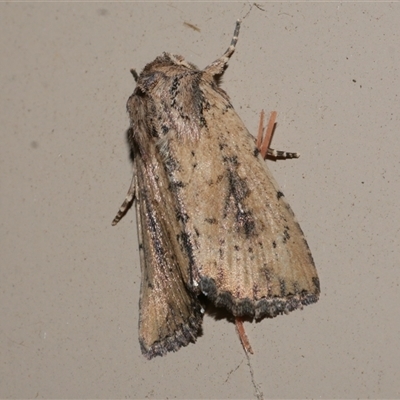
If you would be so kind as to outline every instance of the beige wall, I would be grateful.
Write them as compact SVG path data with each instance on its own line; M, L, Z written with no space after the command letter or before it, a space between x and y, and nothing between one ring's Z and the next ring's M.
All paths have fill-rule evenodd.
M147 361L140 354L137 329L140 276L134 211L129 213L116 228L110 224L125 195L131 176L124 131L128 126L125 104L135 85L128 68L141 69L163 51L176 52L202 68L222 54L230 42L236 18L245 16L238 45L222 83L249 129L256 133L260 109L279 111L273 148L301 152L300 160L268 162L304 230L315 259L321 282L321 301L293 314L246 326L255 354L251 359L255 382L266 397L287 398L400 397L399 317L399 239L400 29L400 3L262 3L262 9L244 3L0 3L0 91L1 255L0 278L0 398L211 398L255 397L247 362L232 323L205 315L203 333L196 343L166 357ZM198 26L200 32L189 27L185 22Z

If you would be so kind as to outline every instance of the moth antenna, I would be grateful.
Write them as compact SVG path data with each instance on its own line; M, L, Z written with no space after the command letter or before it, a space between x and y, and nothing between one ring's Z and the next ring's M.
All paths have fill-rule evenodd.
M277 150L270 148L269 147L267 154L267 156L275 158L281 158L285 159L292 158L299 158L300 156L300 154L296 152L288 152Z
M135 69L131 69L130 71L134 78L135 82L137 82L139 78L139 76Z
M135 197L136 187L135 174L134 172L131 183L129 188L125 199L112 222L112 226L115 226L123 217L126 213L130 207Z
M236 317L235 320L236 328L241 342L243 347L246 352L247 353L254 354L248 338L244 328L243 321L241 318Z
M217 75L221 75L224 71L230 58L233 54L235 50L238 39L240 28L241 20L238 18L235 28L233 36L230 45L223 55L208 66L203 71L210 74L213 76Z

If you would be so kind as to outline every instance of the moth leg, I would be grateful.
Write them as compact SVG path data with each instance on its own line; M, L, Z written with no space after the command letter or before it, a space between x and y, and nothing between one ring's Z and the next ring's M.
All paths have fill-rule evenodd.
M277 113L276 111L272 111L270 115L270 117L265 133L264 139L262 140L261 147L259 147L260 152L263 158L265 159L267 154L270 149L270 144L271 142L274 129ZM260 120L261 129L262 132L263 126L261 123L263 123L263 116L264 112L262 111L261 115ZM260 136L260 132L259 130L259 134Z
M203 71L213 76L217 75L221 75L224 71L230 58L234 53L238 38L240 28L241 20L237 20L234 33L230 45L223 55L205 68Z
M262 141L263 139L264 121L264 110L262 110L260 114L260 119L258 133L256 142L256 146L259 151L261 150Z
M257 138L256 145L261 154L264 160L268 156L275 158L297 158L300 156L299 153L293 152L288 152L271 149L270 146L274 130L277 113L276 111L272 111L270 117L267 127L265 131L265 137L263 134L264 127L263 126L264 116L264 112L262 109L260 117L259 129Z
M135 197L136 187L136 181L135 177L136 175L134 171L133 175L132 180L125 199L112 222L112 226L115 226L123 217L126 213L127 211L130 207Z
M244 328L243 321L241 318L237 317L235 319L236 328L241 342L244 349L247 353L253 354L253 351L251 346Z

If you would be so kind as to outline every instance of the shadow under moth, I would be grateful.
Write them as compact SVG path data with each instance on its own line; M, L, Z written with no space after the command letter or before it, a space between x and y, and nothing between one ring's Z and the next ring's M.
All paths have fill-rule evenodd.
M181 56L164 53L146 66L140 75L132 71L137 84L127 103L130 125L127 133L133 166L133 178L126 198L113 221L113 226L123 217L134 199L136 203L142 278L140 300L139 337L142 353L149 359L195 342L200 330L204 311L202 297L216 306L224 308L234 317L243 346L250 353L251 348L243 328L243 319L258 320L289 312L317 301L320 293L319 281L312 256L302 231L292 211L264 163L267 156L284 158L297 157L296 153L278 152L269 148L276 113L272 113L272 118L263 138L263 112L257 141L248 131L234 109L227 94L218 83L236 46L240 25L238 20L231 43L224 55L201 71Z

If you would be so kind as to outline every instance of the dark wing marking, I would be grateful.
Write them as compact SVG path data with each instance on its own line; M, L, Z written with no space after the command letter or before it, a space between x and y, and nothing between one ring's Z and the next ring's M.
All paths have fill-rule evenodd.
M215 90L210 84L200 85L204 95L209 101L208 107L203 112L205 123L198 140L188 139L191 144L182 145L178 137L170 137L168 155L180 161L180 168L169 173L170 180L181 182L181 189L176 190L177 203L184 209L190 210L188 219L182 223L187 240L186 247L192 258L192 277L202 290L216 305L225 307L235 316L248 316L257 318L272 317L317 301L319 294L319 282L313 260L303 233L283 195L276 184L255 146L255 141L231 106L227 97L220 89Z
M149 141L147 149L151 154L146 163L142 157L137 157L135 161L137 188L137 209L142 275L140 302L139 338L143 354L149 359L157 355L163 355L170 351L176 351L181 347L195 341L202 322L201 306L196 296L187 286L189 269L187 256L181 249L178 239L179 227L174 223L175 217L174 200L167 188L169 184L164 170L158 157L155 153L155 149Z

